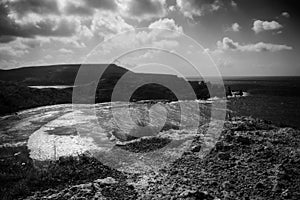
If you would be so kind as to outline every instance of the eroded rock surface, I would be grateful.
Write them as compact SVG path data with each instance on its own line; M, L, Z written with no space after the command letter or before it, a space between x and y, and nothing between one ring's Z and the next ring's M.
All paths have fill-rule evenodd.
M233 118L225 123L221 136L216 144L209 154L202 158L198 155L204 142L203 137L210 137L204 134L207 129L207 124L201 127L202 132L193 141L189 149L178 159L170 165L153 173L139 174L122 173L111 175L106 170L106 175L90 180L85 180L85 182L67 185L62 188L50 188L46 190L35 192L27 198L31 200L40 199L160 199L208 199L206 200L229 199L300 199L300 131L290 128L279 128L268 122L247 117L240 117L238 118ZM138 149L134 147L134 152ZM122 179L117 177L122 175Z

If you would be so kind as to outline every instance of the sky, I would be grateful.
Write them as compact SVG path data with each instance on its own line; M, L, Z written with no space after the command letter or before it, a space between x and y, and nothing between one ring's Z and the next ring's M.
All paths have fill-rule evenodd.
M33 66L69 63L104 63L115 62L128 68L140 69L151 72L162 72L176 71L180 74L195 76L196 71L209 75L213 75L217 69L222 76L300 76L300 38L299 7L296 0L168 0L24 0L0 0L0 69L9 69L26 66Z

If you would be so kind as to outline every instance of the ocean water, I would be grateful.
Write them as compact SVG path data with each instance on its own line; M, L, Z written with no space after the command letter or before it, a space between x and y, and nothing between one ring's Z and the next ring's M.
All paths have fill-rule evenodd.
M252 116L258 118L269 120L280 126L289 126L297 128L300 128L300 77L236 77L234 78L225 78L224 81L226 87L230 86L232 90L242 90L247 92L248 96L240 98L234 98L230 99L227 103L228 108L233 111L237 115L248 116Z

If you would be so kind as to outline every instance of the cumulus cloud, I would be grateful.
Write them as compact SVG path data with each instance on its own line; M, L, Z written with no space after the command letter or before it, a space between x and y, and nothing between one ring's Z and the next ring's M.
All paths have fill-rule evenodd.
M186 17L193 18L193 16L202 16L215 11L219 10L221 7L221 2L218 0L177 0L177 4L180 9L180 10Z
M47 55L43 58L48 59L52 59L53 57L54 56L47 54L49 55Z
M3 35L5 36L0 36L0 43L7 43L12 41L15 40L16 37L15 36L11 36Z
M177 4L178 7L185 17L191 18L192 19L196 16L203 16L217 11L221 9L228 9L237 8L237 5L235 1L231 1L211 0L176 0Z
M100 9L109 10L116 10L118 5L117 4L115 0L84 0L87 5L91 7Z
M171 11L172 12L176 10L176 6L173 5L168 8L170 12Z
M264 31L277 30L282 28L283 26L277 22L275 21L265 21L258 20L254 21L252 29L255 33L259 33Z
M165 31L160 29L154 29L157 28L165 28L169 30L179 31L182 32L182 27L178 26L173 19L164 18L166 19L161 19L156 21L152 23L147 27L150 29L139 29L130 31L120 35L111 40L106 41L102 44L100 49L96 53L104 56L114 54L118 51L118 55L133 49L137 49L143 47L147 47L160 48L170 50L172 50L179 45L178 41L176 39L180 34L176 32ZM147 51L146 55L151 55L156 51ZM141 53L144 57L145 52Z
M125 11L125 15L128 17L138 19L139 21L144 20L150 20L154 18L158 18L163 17L167 14L166 0L131 0L129 1L124 1L123 4L126 4L127 9Z
M22 18L22 20L12 18L9 14L10 12L7 5L3 4L0 4L0 11L2 11L0 15L0 38L4 38L8 39L9 38L11 39L15 37L24 37L31 38L37 36L70 36L76 33L78 23L77 25L75 21L70 19L65 18L51 17L45 16L47 17L40 17L35 15L31 17L27 18Z
M19 57L24 55L25 54L29 52L27 50L19 49L14 49L13 47L7 46L9 47L0 47L0 60L7 60L7 61L11 59L14 59L15 57Z
M155 28L162 29L166 29L179 32L183 32L183 30L181 26L176 25L175 21L173 20L175 19L163 18L165 19L160 19L154 22L149 25L149 28L153 29Z
M93 8L81 3L77 3L79 2L75 3L69 3L65 6L64 11L66 14L71 15L88 16L89 16L93 15L94 11L94 9Z
M281 15L284 17L289 18L290 16L291 15L287 12L283 12Z
M58 52L65 54L72 54L73 52L73 51L69 49L62 48L58 50L60 51Z
M106 38L110 37L115 34L134 29L134 27L125 22L125 20L121 17L119 15L115 15L111 13L104 13L98 12L94 17L92 21L91 30L95 35Z
M36 13L44 15L49 14L59 14L59 7L57 1L51 0L16 0L14 1L9 1L8 3L10 7L17 15L22 16L23 16L29 13Z
M251 44L241 45L237 42L235 42L231 39L227 37L224 37L222 41L218 41L217 44L219 50L229 50L233 51L252 52L264 52L262 51L274 52L284 50L292 50L293 48L289 46L285 45L274 44L261 42L255 44Z
M235 32L239 32L241 28L239 24L237 23L233 23L231 27L231 30Z
M127 24L123 18L124 17L140 20L149 20L155 18L160 18L166 15L168 9L166 5L166 0L121 0L80 0L76 1L68 0L63 1L57 0L15 0L11 1L0 1L0 43L3 43L12 41L19 37L28 38L33 38L38 36L51 37L70 37L76 35L79 37L83 36L87 38L90 38L94 36L94 31L98 31L96 35L106 35L109 29L113 30L110 32L118 32L132 28L131 25ZM109 19L103 15L110 15L112 19ZM99 33L104 25L104 33ZM103 14L102 17L99 13Z
M19 39L9 43L3 44L0 47L0 60L4 60L9 61L15 59L16 57L20 57L28 53L29 45L24 43L23 40Z
M81 0L77 1L71 1L67 2L65 6L64 5L64 10L66 14L76 15L83 16L89 16L93 15L96 10L116 11L118 8L118 6L115 0Z
M236 2L232 0L231 3L231 5L233 8L237 8L237 3Z

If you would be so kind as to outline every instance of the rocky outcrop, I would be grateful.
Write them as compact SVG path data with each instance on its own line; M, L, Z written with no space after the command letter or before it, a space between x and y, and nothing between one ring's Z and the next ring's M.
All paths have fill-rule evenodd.
M203 141L200 136L195 138L189 150L185 152L183 156L167 167L156 172L144 174L124 174L107 168L101 167L105 172L98 171L91 176L87 173L80 172L89 166L89 171L95 171L95 166L100 164L95 161L90 163L89 159L79 163L76 167L72 167L72 177L75 177L74 173L83 174L91 178L79 181L73 180L62 187L51 187L34 193L26 198L31 200L40 199L158 199L205 199L209 200L226 199L270 199L300 199L300 131L290 128L279 128L268 122L247 117L239 117L226 122L220 138L211 152L202 159L198 156ZM64 161L60 161L57 167L61 166L69 169ZM134 152L142 147L134 145ZM146 140L140 140L142 146ZM150 145L151 141L147 141L146 145ZM62 180L64 174L60 173ZM205 125L201 128L205 130ZM130 145L125 147L130 148Z
M160 174L153 178L154 182L149 183L149 186L143 189L139 194L144 194L139 199L160 199L164 198L169 199L178 199L182 198L197 199L300 199L300 138L299 131L289 128L278 128L268 122L262 120L258 120L246 117L235 118L227 122L220 138L213 150L203 160L197 156L197 152L194 148L174 163L167 169L163 169ZM193 143L198 144L198 140Z

